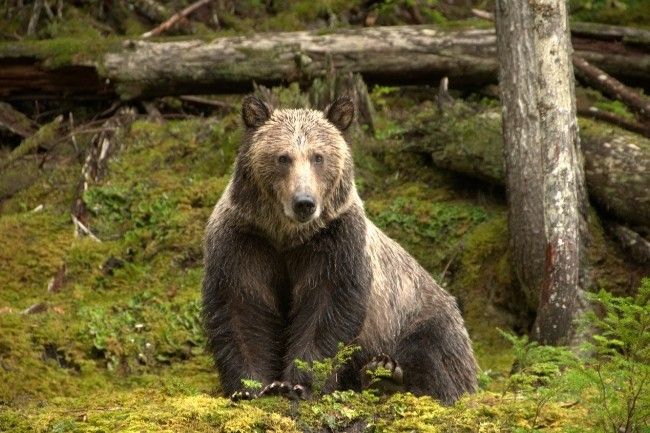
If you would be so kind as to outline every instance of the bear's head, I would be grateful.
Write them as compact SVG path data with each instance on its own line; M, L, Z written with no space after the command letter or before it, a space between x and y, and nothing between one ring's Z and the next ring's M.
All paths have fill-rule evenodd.
M248 96L243 100L242 115L246 130L236 167L236 172L245 173L246 182L254 182L248 194L259 194L259 197L252 197L260 207L270 204L280 218L284 218L283 224L302 226L335 216L345 204L353 186L353 166L351 152L343 134L353 121L355 108L351 98L339 97L323 111L307 109L275 109L255 96Z

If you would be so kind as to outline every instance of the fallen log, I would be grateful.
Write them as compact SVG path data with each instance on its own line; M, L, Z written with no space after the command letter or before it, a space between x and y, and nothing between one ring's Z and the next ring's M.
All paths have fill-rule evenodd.
M306 83L317 77L325 76L330 65L343 72L360 73L367 82L394 84L436 83L444 76L450 77L457 86L480 86L497 81L495 33L493 29L443 29L432 26L395 26L335 30L327 33L314 31L256 34L249 36L225 37L213 40L157 41L129 40L121 42L103 41L65 45L62 41L18 42L0 44L0 98L12 99L37 95L41 97L116 95L126 99L171 95L201 94L250 90L253 81L266 85L297 81ZM576 53L611 75L630 83L640 83L650 89L650 43L627 44L622 36L618 39L589 39L582 36L575 41Z
M587 188L592 201L611 215L621 220L646 227L650 225L650 139L604 124L581 118L580 123L581 148L584 157ZM422 110L420 115L410 121L405 136L408 146L412 149L430 155L434 165L493 183L502 185L505 178L500 111L496 109L481 109L468 106L457 101L449 110L443 113L431 106Z
M29 118L6 103L0 101L0 132L6 131L19 136L23 139L29 137L37 131L35 123Z
M574 54L573 59L573 64L579 77L592 87L601 91L614 99L621 100L629 107L643 118L650 121L650 99L630 88L592 65L584 59Z

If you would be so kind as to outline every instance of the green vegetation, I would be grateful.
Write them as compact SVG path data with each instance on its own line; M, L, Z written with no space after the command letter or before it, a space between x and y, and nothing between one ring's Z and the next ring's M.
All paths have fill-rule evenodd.
M510 274L507 252L506 210L501 193L431 166L426 157L406 151L402 133L389 130L408 118L420 118L423 127L436 131L421 114L435 109L388 87L373 90L380 128L375 137L360 132L351 139L356 164L357 182L371 219L404 246L460 300L482 369L482 391L446 408L429 398L409 395L380 396L372 393L337 392L318 396L311 402L291 403L276 397L235 403L220 397L219 381L205 347L199 316L199 297L202 274L201 236L212 208L227 184L240 135L239 115L234 109L217 117L170 120L160 124L141 119L116 134L121 150L110 162L107 176L81 196L88 210L88 225L101 242L75 235L69 214L82 166L74 148L67 139L48 147L48 161L32 150L1 154L0 190L5 198L0 209L0 426L0 431L70 432L75 431L206 431L245 432L339 431L352 426L370 431L492 432L567 431L599 427L603 414L594 382L585 377L585 395L554 385L569 372L599 364L612 394L606 395L608 410L617 415L639 382L647 356L642 345L625 338L645 333L648 282L638 294L646 299L598 298L606 310L618 311L620 322L599 322L591 316L591 328L613 328L603 334L617 348L631 347L628 365L611 353L600 353L571 365L562 358L533 355L542 349L510 336L514 351L496 329L521 331L528 324ZM599 228L594 227L599 287L620 289L628 273ZM328 378L352 353L348 347L336 357L306 365L322 389ZM293 105L305 102L298 86L274 91L283 104ZM47 291L50 280L63 271L63 281L55 291ZM77 137L82 153L89 144L89 136ZM42 304L40 313L24 314L25 309ZM514 359L521 369L510 374ZM615 336L624 327L631 335ZM261 384L246 383L253 390ZM639 408L648 403L639 398Z
M570 5L573 19L577 21L596 22L609 24L648 27L650 20L650 4L645 0L571 0Z
M298 359L294 361L296 366L299 370L308 374L312 377L313 382L312 389L314 396L321 397L328 383L334 380L336 374L345 364L351 360L354 354L361 349L358 345L345 345L340 342L337 353L334 357L324 359L320 361L315 361L309 362Z

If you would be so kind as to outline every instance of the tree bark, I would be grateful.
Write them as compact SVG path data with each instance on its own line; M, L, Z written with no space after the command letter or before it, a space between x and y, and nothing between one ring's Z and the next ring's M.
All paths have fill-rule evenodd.
M129 40L117 45L113 42L102 42L89 47L80 45L78 53L66 52L62 58L56 41L0 44L0 98L14 98L38 96L112 96L116 93L124 99L171 95L203 94L237 90L251 90L253 81L266 85L298 81L305 83L327 74L330 62L341 72L361 73L365 81L390 84L426 82L435 84L444 76L450 77L456 86L479 86L496 81L497 69L495 32L491 29L456 30L442 29L431 26L395 26L338 30L327 33L306 31L219 38L212 41L197 40L165 42ZM592 40L581 37L579 55L610 74L629 83L643 82L650 89L650 42L640 45L629 45L621 39Z
M573 322L583 308L584 261L587 206L577 125L573 70L571 59L572 51L565 0L497 0L497 41L503 110L503 126L511 258L520 284L530 304L537 304L537 314L532 333L534 338L545 344L570 344L575 336Z

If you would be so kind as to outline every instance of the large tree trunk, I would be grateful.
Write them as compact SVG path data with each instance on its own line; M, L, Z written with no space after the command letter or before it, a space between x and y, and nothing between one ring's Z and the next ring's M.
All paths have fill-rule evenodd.
M90 97L119 95L122 99L183 94L202 94L227 91L252 89L252 82L271 84L293 81L305 82L326 74L331 64L341 71L361 73L367 82L397 83L436 82L443 76L451 77L455 85L478 86L496 81L497 70L495 33L493 29L475 30L452 30L426 26L395 26L339 30L328 33L304 32L275 33L219 38L209 42L200 40L161 42L130 40L119 44L113 41L74 45L66 41L49 41L0 44L0 98L48 97L64 95ZM580 47L577 51L581 56L607 72L630 83L642 83L650 89L650 37L644 42L626 43L625 32L612 30L606 33L593 31L576 37Z
M582 295L587 205L578 135L573 80L572 53L565 0L497 0L497 40L503 111L503 124L511 258L520 284L530 303L537 304L537 314L533 329L533 337L545 344L569 344L575 334L573 322L583 307Z

